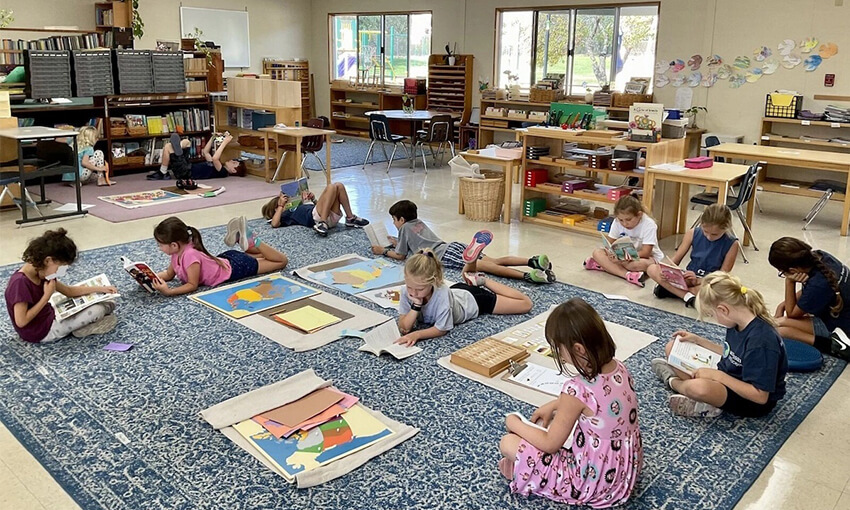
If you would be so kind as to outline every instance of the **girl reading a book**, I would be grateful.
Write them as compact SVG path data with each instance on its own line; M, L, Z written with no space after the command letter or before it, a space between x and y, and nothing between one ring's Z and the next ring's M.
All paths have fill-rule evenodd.
M316 233L323 237L327 236L330 228L335 227L343 217L341 212L345 211L345 226L361 228L369 224L369 221L353 213L347 191L342 183L333 183L324 189L317 202L314 194L308 190L302 192L300 203L294 204L293 198L282 192L277 196L272 198L262 208L262 216L269 221L273 229L282 226L299 225L314 229Z
M97 174L97 186L108 186L116 183L108 178L108 168L104 158L103 152L99 150L95 151L94 147L99 138L98 132L96 128L92 126L85 126L80 129L77 141L78 143L78 171L80 175L80 182L84 184L90 180L93 174ZM73 183L75 177L73 173L67 173L62 176L63 182L68 182Z
M678 297L684 301L686 307L694 307L702 279L707 274L720 270L727 272L731 271L738 255L739 245L736 238L731 233L732 215L727 206L720 204L707 206L700 218L700 225L686 232L682 241L672 259L672 266L677 266L690 251L690 260L685 271L662 263L650 265L645 272L657 283L654 289L655 296L659 298Z
M769 254L769 263L780 271L779 276L785 278L785 300L778 305L775 314L779 327L779 332L783 337L807 343L827 354L850 362L850 267L827 252L812 249L810 245L796 238L784 237L772 243ZM802 286L797 292L797 284Z
M196 228L187 225L177 217L170 217L158 224L154 230L154 237L161 251L172 258L167 270L156 273L161 280L152 282L153 287L164 295L180 295L192 292L202 285L212 287L234 281L283 269L289 263L286 255L264 243L248 227L244 216L229 220L224 241L228 246L240 245L241 250L228 250L216 256L212 256L203 245L201 234ZM183 283L176 287L170 287L167 283L176 277Z
M507 434L501 439L499 447L503 457L499 463L499 470L510 481L511 492L527 495L535 494L565 504L607 508L624 504L633 492L643 464L642 442L638 419L638 403L633 379L624 365L614 357L616 347L601 318L593 308L580 298L574 298L556 307L547 319L545 334L559 369L563 374L575 375L566 381L558 398L538 408L531 416L531 422L542 427L529 424L513 414L506 418ZM572 445L565 445L572 432Z
M724 411L738 416L759 417L767 415L785 394L785 376L788 364L783 342L759 292L742 285L740 279L721 271L706 275L698 295L700 317L712 317L727 329L724 343L721 345L686 331L678 331L673 335L681 342L692 342L703 348L721 355L717 368L700 368L691 375L668 364L665 358L652 359L652 369L662 382L676 393L669 397L669 406L674 414L686 416L716 417ZM673 345L673 340L665 346L668 358Z
M399 329L402 335L395 343L411 346L420 340L444 336L455 326L473 319L483 314L525 314L531 310L533 303L529 297L517 290L484 277L482 273L477 272L478 253L470 253L463 273L464 283L457 283L448 288L443 279L443 267L439 259L431 249L425 249L408 258L405 264L405 285L402 289L399 307ZM414 330L419 323L427 326L423 329Z
M603 271L622 278L639 287L644 287L644 273L649 266L662 260L664 256L658 245L657 232L657 226L654 220L644 211L643 206L639 199L632 195L628 195L619 199L614 206L614 219L607 237L609 242L613 243L622 237L628 237L631 241L637 256L629 255L627 250L622 256L618 256L617 252L604 248L597 248L593 253L584 263L584 267L588 270L594 270Z
M118 293L114 286L70 286L59 281L76 258L77 250L75 243L68 237L66 230L61 228L54 231L47 231L39 237L30 241L22 257L25 264L10 277L5 290L6 307L15 330L24 341L35 343L52 342L72 334L76 337L107 333L113 329L118 322L112 313L115 305L111 302L96 303L59 322L56 312L49 301L55 291L69 297L77 297L97 293Z

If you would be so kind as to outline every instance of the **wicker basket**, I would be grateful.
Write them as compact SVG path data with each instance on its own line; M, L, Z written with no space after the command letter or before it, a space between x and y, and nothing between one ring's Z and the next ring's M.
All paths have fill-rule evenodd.
M126 127L122 126L120 127L111 127L110 129L110 133L112 137L122 137L127 135L127 132Z
M653 101L653 94L636 94L614 93L612 99L612 107L629 107L635 103L648 103Z
M504 203L505 175L501 172L482 170L486 178L480 179L465 177L459 178L459 189L467 219L473 221L497 221L500 217Z
M130 136L143 136L149 134L146 126L139 126L131 127L127 126L127 131Z
M530 102L547 103L555 102L564 99L565 97L563 90L557 89L553 90L530 88L529 99Z

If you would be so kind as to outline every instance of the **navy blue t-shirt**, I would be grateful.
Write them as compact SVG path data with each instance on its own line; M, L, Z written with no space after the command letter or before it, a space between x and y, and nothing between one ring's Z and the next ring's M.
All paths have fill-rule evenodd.
M315 223L312 213L315 205L311 203L306 204L301 204L294 209L283 212L280 217L280 226L287 227L287 226L298 225L312 228Z
M830 331L836 328L841 328L850 334L850 269L847 265L843 264L830 254L816 249L827 267L832 270L837 280L844 305L837 318L832 317L830 309L834 304L835 293L824 274L816 268L809 272L809 278L803 286L797 306L803 311L821 319Z
M692 271L699 277L703 277L710 273L721 269L724 261L729 250L738 239L727 233L714 241L710 241L704 234L700 227L696 227L694 231L690 255L690 261L687 266L687 270Z
M779 401L785 394L785 377L788 365L783 341L775 328L758 316L741 331L734 327L727 329L722 358L718 365L718 369L761 390L769 393L768 402Z

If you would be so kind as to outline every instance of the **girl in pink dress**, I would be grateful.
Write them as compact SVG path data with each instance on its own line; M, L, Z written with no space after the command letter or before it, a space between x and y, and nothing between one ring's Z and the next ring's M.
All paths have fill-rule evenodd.
M643 455L638 419L637 401L633 379L623 364L614 358L616 347L602 320L593 308L581 299L574 298L556 307L547 320L545 333L561 373L567 373L566 364L572 364L579 373L566 382L558 398L536 410L531 417L532 422L541 424L546 430L524 423L517 415L509 415L505 423L509 433L502 438L499 447L504 458L499 463L500 472L511 481L511 491L525 495L536 494L562 503L607 508L625 503L632 493L642 467ZM572 430L573 440L570 446L565 445Z

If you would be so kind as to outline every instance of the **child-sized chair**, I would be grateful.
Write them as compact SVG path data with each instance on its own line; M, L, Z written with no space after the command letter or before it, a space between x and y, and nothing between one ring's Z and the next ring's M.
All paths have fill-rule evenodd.
M300 167L304 175L309 179L309 175L308 170L317 171L304 166L308 155L312 155L319 163L321 170L327 174L327 170L322 161L317 154L324 146L325 139L324 135L304 136L301 141L301 151L302 157ZM279 151L283 151L271 182L276 180L279 172L283 165L286 157L289 152L295 152L297 148L294 144L286 144L278 146ZM323 129L325 126L323 119L316 118L307 120L304 124L304 127Z
M433 161L436 163L436 154L433 148L433 144L438 143L437 153L440 153L440 167L442 165L445 149L444 145L449 144L452 156L455 156L454 144L449 135L451 128L452 119L450 115L435 115L431 120L429 126L423 130L417 131L415 143L413 151L415 158L417 146L419 148L426 174L427 172L427 163L424 148L428 144Z
M388 159L387 172L388 174L397 150L397 145L401 144L406 159L411 159L404 142L405 136L392 134L390 127L388 118L382 114L373 114L369 116L369 131L371 142L362 168L365 170L366 165L373 153L373 149L376 143L379 143L386 159L387 157L386 149L384 144L389 143L393 145L392 155Z

